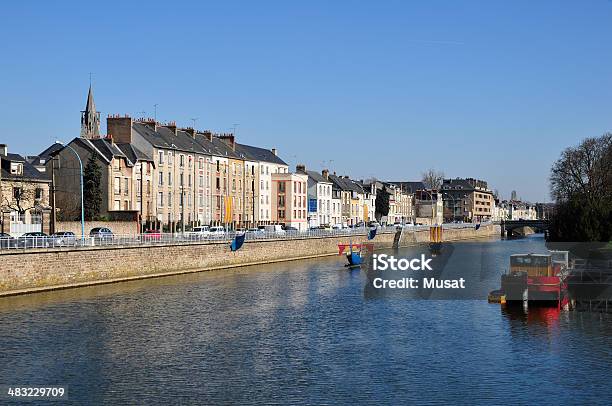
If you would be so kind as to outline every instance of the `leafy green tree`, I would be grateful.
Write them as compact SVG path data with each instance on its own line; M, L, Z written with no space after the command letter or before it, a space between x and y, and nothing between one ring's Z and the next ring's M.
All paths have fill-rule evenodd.
M98 163L98 158L97 153L94 152L88 161L84 169L83 181L84 185L84 208L86 220L94 220L98 219L100 213L102 201L101 180L102 172L99 164Z

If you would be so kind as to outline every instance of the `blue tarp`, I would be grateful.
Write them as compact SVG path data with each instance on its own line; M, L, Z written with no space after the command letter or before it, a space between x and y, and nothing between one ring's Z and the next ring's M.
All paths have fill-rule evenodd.
M232 242L230 246L231 250L232 251L236 251L241 248L245 240L245 233L241 233L243 234L237 234Z

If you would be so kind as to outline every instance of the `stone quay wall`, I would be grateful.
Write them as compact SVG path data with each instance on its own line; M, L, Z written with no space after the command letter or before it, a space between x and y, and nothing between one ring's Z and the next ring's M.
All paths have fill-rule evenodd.
M0 254L0 296L115 282L193 272L310 258L333 255L338 255L338 244L349 242L349 236L312 238L247 241L239 251L231 253L228 242L211 242L184 244L120 247L91 247L71 249L34 249L23 251L5 251ZM499 225L486 225L477 230L470 228L444 230L444 241L453 241L496 236L500 234ZM429 241L429 230L403 231L399 246L407 246ZM372 242L377 249L392 248L396 234L378 234ZM368 241L366 235L352 235L350 239L356 244Z

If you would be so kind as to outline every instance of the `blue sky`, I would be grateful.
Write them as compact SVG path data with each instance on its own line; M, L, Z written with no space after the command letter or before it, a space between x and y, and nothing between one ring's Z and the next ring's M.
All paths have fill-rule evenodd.
M534 201L548 200L548 170L563 148L612 129L612 0L573 1L433 1L187 2L26 2L7 2L2 8L3 23L0 27L0 87L3 100L0 112L0 136L14 153L37 154L56 139L67 140L79 134L79 111L84 108L89 76L92 71L96 104L103 117L112 113L153 116L153 104L158 104L158 118L190 126L195 116L197 128L229 132L236 122L239 142L279 149L281 156L293 166L299 161L318 171L323 166L358 179L371 176L392 180L417 180L429 166L444 171L448 177L482 177L505 198L515 189L521 197Z

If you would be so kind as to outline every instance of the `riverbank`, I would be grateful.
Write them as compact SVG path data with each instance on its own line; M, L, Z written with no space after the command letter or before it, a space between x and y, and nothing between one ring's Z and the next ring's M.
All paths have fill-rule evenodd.
M228 242L206 242L191 244L176 244L129 247L116 246L108 247L93 247L65 250L33 250L3 253L0 257L0 296L15 295L48 290L62 289L181 274L326 256L338 255L338 244L352 242L356 244L368 241L366 234L356 234L351 236L315 237L284 240L259 240L246 242L241 250L231 253ZM399 247L429 242L429 230L405 230L400 236L392 233L379 234L372 242L376 250L392 248L397 236ZM499 236L500 226L490 224L478 228L450 228L444 230L444 241L456 241Z

